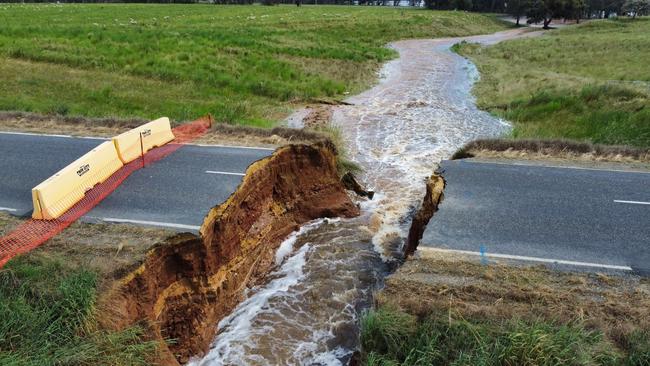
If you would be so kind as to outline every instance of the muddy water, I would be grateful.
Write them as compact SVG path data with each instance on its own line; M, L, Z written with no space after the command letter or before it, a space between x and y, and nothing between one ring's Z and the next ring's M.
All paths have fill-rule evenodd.
M381 71L381 82L373 88L348 100L354 105L339 107L334 113L333 120L344 132L352 156L365 170L363 181L378 193L374 200L361 202L362 216L349 220L324 220L305 226L282 244L276 257L278 268L272 275L268 284L250 290L246 301L240 304L233 313L218 324L219 333L207 355L190 363L196 365L345 365L358 345L358 318L371 303L373 290L380 286L383 278L396 263L410 223L410 217L424 194L424 181L441 159L447 158L458 148L474 138L498 136L508 131L508 124L477 109L470 93L471 87L479 75L471 63L450 51L449 47L462 39L438 40L411 40L396 42L391 45L399 52L400 58L386 64ZM472 41L490 43L523 35L520 29L490 35L465 38Z

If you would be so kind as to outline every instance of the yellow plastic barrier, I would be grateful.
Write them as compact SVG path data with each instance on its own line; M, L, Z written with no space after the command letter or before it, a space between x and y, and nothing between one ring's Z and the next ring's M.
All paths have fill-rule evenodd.
M104 142L32 189L32 194L34 209L32 217L36 219L56 219L84 197L86 192L97 184L102 182L122 167L123 165L112 142Z
M161 146L173 140L174 136L171 130L170 120L166 117L163 117L121 134L113 138L114 144L121 161L125 164L134 160L140 157L145 153L155 147Z

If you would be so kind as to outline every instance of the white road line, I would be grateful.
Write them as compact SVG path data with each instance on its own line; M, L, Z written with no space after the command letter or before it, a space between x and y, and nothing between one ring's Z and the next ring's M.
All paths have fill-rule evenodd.
M619 203L635 204L646 205L650 205L650 202L639 201L635 201L617 200L613 200L614 202Z
M73 136L69 135L53 134L33 133L23 132L3 131L0 131L0 134L19 135L34 136L38 136L59 137L70 138Z
M17 209L5 207L0 207L0 211L4 211L15 212L17 211Z
M199 230L200 226L187 225L183 224L170 223L151 221L146 221L125 219L113 218L104 217L99 219L107 222L122 223L131 223L135 224L156 226L183 229L195 230Z
M82 136L77 136L58 134L33 133L25 132L2 131L0 131L0 134L16 135L35 136L53 137L68 138L90 139L97 140L109 140L109 138L102 137Z
M573 166L544 165L538 164L529 164L514 162L506 162L484 161L476 161L465 159L460 159L451 161L459 161L467 163L478 164L491 164L511 166L537 167L546 168L553 168L575 170L599 171L608 172L630 173L641 174L650 174L650 172L646 171L631 170L611 169L593 168Z
M485 257L495 258L517 260L566 265L598 268L616 270L632 271L632 267L626 266L612 265L595 263L564 260L534 257L523 256L492 253L485 253ZM480 252L469 251L426 247L419 246L417 251L425 252L430 251L450 253L464 254L468 255L481 256Z
M205 173L212 174L230 175L237 176L245 176L245 174L243 173L226 172L220 171L213 171L207 170L209 171L205 171Z

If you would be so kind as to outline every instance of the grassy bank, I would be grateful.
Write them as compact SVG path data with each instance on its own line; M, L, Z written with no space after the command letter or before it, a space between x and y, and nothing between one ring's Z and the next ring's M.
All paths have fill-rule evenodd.
M376 308L364 316L361 322L362 365L404 365L638 365L650 365L650 318L646 315L650 302L650 282L641 277L554 271L538 266L519 266L491 261L486 265L475 258L424 251L419 258L411 258L394 274L387 278L385 288L376 295Z
M594 21L578 26L552 31L540 37L508 41L489 47L466 43L455 47L458 52L475 62L482 75L474 90L479 106L509 120L514 123L513 138L565 138L604 144L622 144L640 147L650 147L650 71L646 60L650 59L650 19L639 19L635 21L623 20Z
M364 349L369 350L365 355L365 364L369 366L410 365L577 365L647 365L650 357L650 333L636 332L631 335L628 353L622 353L611 343L605 340L601 332L585 328L581 323L561 324L541 320L529 322L515 320L500 322L475 320L453 319L442 316L433 316L419 320L410 314L392 308L383 308L366 314L362 321L362 342Z
M148 341L147 325L138 325L117 331L103 325L111 321L105 317L101 297L113 282L138 265L148 247L170 234L166 231L122 225L98 225L77 223L42 247L9 261L0 271L0 364L9 366L38 365L150 365L156 355L157 343ZM21 223L20 219L0 213L0 237Z
M94 4L56 4L0 5L0 78L3 84L0 93L0 109L98 117L132 117L153 118L163 114L180 121L211 112L220 121L262 126L268 126L286 114L292 105L320 98L338 98L364 89L373 82L379 65L396 54L383 46L389 41L403 38L452 36L495 32L505 26L493 17L459 12L437 12L424 10L334 6L276 7L251 6Z
M91 271L66 265L66 261L61 258L55 259L42 257L34 260L24 256L10 262L0 273L0 316L3 320L0 326L0 365L147 365L149 358L156 349L156 344L144 341L144 330L137 326L118 332L103 331L99 328L94 318L94 310L96 299L97 274Z

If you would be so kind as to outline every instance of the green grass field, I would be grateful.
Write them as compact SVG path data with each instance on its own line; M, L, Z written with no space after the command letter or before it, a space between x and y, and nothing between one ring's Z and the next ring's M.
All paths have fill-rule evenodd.
M506 27L493 17L459 12L438 12L414 9L392 9L373 7L319 6L293 7L188 5L60 4L14 5L0 4L0 78L3 84L0 90L0 109L96 117L134 117L153 118L164 114L178 121L193 118L208 112L224 122L269 126L287 114L293 106L321 98L339 98L366 88L374 82L379 64L396 55L384 46L387 42L403 38L453 36L494 32Z
M60 258L22 256L13 260L0 270L0 318L0 364L5 366L42 365L148 365L157 348L157 343L145 341L145 331L138 325L119 332L112 332L100 329L95 320L95 304L97 293L98 276L95 272L67 264L67 260Z
M621 144L642 147L650 147L650 53L650 19L594 21L578 26L553 31L541 37L509 41L485 48L472 44L462 44L455 49L476 63L481 73L481 79L474 89L479 106L505 118L514 123L513 138L565 138L605 144Z

